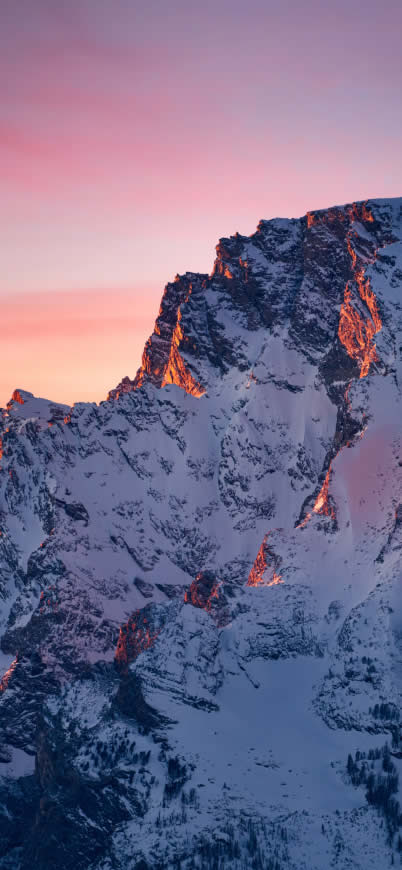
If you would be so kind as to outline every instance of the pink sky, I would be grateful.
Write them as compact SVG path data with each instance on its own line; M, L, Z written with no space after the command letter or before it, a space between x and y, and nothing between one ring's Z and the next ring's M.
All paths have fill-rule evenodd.
M0 292L6 348L0 379L0 405L5 403L16 386L66 402L103 398L123 375L136 373L145 339L152 329L164 284L180 271L210 271L218 236L253 231L261 217L298 216L309 210L347 201L402 194L402 115L400 108L402 6L397 0L339 0L335 5L316 0L205 0L201 5L184 0L113 0L35 0L2 0L0 15L0 78L3 87L0 114L0 156L3 172L0 214L2 243Z

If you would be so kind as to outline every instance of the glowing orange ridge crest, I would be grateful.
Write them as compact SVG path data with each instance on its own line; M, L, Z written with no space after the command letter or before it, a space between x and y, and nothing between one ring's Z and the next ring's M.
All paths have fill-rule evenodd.
M344 294L344 300L341 307L338 331L339 339L347 351L349 356L360 365L360 378L367 377L372 363L378 361L378 357L374 337L382 328L382 323L376 297L371 287L370 279L365 275L365 267L358 265L356 252L352 244L352 231L350 231L347 240L347 248L351 259L353 278L358 290L360 298L365 303L370 315L366 318L352 305L352 292L350 280L346 284ZM369 222L374 220L370 211L364 206L364 219Z
M205 389L196 381L185 364L179 350L180 343L183 338L183 334L180 322L181 318L181 312L179 311L177 323L174 330L172 338L170 352L168 362L164 374L161 386L163 387L169 384L175 384L181 387L188 393L196 397L200 397L205 394Z

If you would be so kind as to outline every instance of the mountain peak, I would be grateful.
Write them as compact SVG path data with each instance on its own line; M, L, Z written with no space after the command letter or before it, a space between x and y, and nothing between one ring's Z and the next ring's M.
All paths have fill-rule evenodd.
M402 202L373 200L315 212L300 219L262 221L253 235L221 238L212 275L185 273L166 286L156 322L135 378L126 377L101 405L77 403L72 412L19 390L0 419L0 660L0 812L3 816L0 868L97 870L158 867L236 870L248 867L370 870L398 863L402 821L397 796L402 744L401 708L402 398Z
M15 389L12 394L11 398L7 404L7 408L9 409L16 403L22 405L28 400L34 398L33 394L27 391L19 389Z
M5 409L2 413L3 420L19 420L36 419L46 424L56 422L64 418L70 407L60 403L45 399L36 397L29 391L18 388L14 391Z
M343 304L344 323L351 310L345 304L345 286L350 276L351 264L348 241L353 235L364 258L366 248L369 259L378 245L389 239L393 214L401 210L402 199L355 202L322 210L308 212L303 218L260 220L256 232L249 236L238 234L221 238L216 247L216 257L211 275L187 272L166 285L154 331L146 343L140 367L133 381L127 377L107 395L109 400L138 389L148 382L159 388L174 383L195 397L203 396L218 373L221 377L235 364L243 370L253 363L249 353L245 353L242 330L255 331L261 328L280 328L287 321L293 335L301 340L303 331L307 340L306 352L312 353L318 345L328 347ZM332 303L322 318L315 309L314 295L326 279L321 273L317 257L328 259L330 282L324 293ZM292 263L284 278L280 272ZM311 330L311 318L315 319L316 329ZM222 317L223 309L227 312L225 326ZM360 358L358 349L350 357Z

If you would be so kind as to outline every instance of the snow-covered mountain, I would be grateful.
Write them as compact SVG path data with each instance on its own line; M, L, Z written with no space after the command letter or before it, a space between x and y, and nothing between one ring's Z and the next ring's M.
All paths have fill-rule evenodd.
M399 863L402 846L402 812L397 801L402 760L402 574L402 200L372 200L310 213L301 219L261 221L254 235L221 239L212 275L185 274L166 286L156 324L135 379L124 378L102 404L76 404L70 409L18 389L1 415L0 528L1 663L0 700L0 869L187 870L194 868L287 870L372 869Z

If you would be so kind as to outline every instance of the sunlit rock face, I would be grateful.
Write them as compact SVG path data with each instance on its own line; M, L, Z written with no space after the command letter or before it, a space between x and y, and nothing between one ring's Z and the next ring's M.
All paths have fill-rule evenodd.
M394 767L400 764L401 651L402 331L402 199L354 203L308 214L302 219L261 221L254 235L222 238L211 274L186 273L165 287L159 314L135 378L126 376L101 405L77 403L71 409L18 388L0 416L0 594L1 598L0 757L0 868L93 870L173 868L247 868L327 870L328 866L372 870L399 862L398 839L402 831ZM388 776L383 797L379 802L379 776Z

